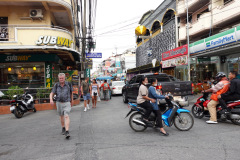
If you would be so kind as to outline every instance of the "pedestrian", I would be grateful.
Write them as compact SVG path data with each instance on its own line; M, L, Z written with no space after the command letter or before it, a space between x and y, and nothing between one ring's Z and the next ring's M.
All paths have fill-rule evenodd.
M99 94L100 96L99 88L98 83L97 85L96 79L93 79L93 82L90 87L92 99L92 108L96 108L97 100Z
M60 117L61 124L62 128L62 134L66 136L66 139L69 139L70 136L69 131L70 120L69 116L73 102L73 92L72 85L68 82L65 81L65 74L63 73L59 73L58 76L59 82L55 83L55 84L50 95L50 102L52 105L54 104L53 99L53 95L56 94L56 101L57 111Z
M108 98L110 87L108 83L107 84L107 80L104 80L104 82L101 86L101 87L103 90L104 100L108 100Z
M84 111L85 112L90 109L89 105L90 101L90 87L88 81L89 81L89 77L87 77L86 76L85 81L84 80L81 84L81 91L83 96L84 102L84 108L85 106Z

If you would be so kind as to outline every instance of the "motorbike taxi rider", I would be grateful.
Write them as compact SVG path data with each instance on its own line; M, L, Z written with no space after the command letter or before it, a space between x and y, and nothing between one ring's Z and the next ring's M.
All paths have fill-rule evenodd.
M225 73L223 72L218 72L215 77L218 82L216 85L209 89L202 92L212 92L212 94L210 98L212 100L208 103L207 107L209 111L210 115L210 120L206 121L209 124L215 124L219 122L217 122L216 107L219 103L218 99L218 95L220 95L228 91L230 83L229 82L227 78Z
M157 127L161 128L160 129L160 134L164 136L168 136L169 134L164 130L162 122L162 115L157 102L157 99L164 99L169 97L167 96L160 95L160 93L157 93L156 88L158 82L156 78L153 78L151 81L151 87L150 85L148 92L149 90L149 98L155 99L156 101L155 103L151 103L153 108L153 112L154 112L157 118Z
M154 125L152 123L148 121L148 119L153 109L151 104L150 101L155 104L156 100L148 97L148 89L146 85L148 84L148 78L146 77L142 77L141 82L140 80L140 85L138 93L137 102L137 104L141 106L142 108L146 109L146 111L143 116L143 122L148 125L150 126Z
M226 103L224 102L231 101L240 100L240 80L236 78L237 76L237 72L235 71L231 71L229 74L230 83L230 87L228 91L227 92L222 94L218 96L219 102L221 104L222 108L223 109L221 113L226 115L229 114L229 110L230 111L227 107Z

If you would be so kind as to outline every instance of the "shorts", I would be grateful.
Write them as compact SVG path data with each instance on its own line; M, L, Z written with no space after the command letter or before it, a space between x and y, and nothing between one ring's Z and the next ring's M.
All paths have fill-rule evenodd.
M98 92L94 91L92 91L92 96L98 96ZM97 95L94 95L94 93L97 93Z
M57 111L60 117L61 116L68 116L70 114L71 108L71 103L69 102L56 102L57 110Z
M87 95L83 95L84 102L86 100L90 100L90 93L85 94Z

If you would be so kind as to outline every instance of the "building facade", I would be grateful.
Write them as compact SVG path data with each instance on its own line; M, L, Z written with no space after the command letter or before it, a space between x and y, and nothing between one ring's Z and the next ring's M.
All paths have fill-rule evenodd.
M212 0L188 0L189 18L189 35L190 43L189 50L191 54L191 80L195 82L199 80L203 81L214 77L217 72L221 71L226 73L232 70L239 72L240 68L239 36L240 22L239 18L240 16L240 1L236 0L220 0L216 1ZM177 0L177 11L179 18L179 45L183 45L187 43L186 16L187 12L186 10L187 4L187 0Z
M78 12L77 7L77 1L71 0L15 0L0 0L0 88L3 89L14 85L14 86L34 88L44 87L51 87L57 79L58 72L77 69L76 65L80 60L80 48L78 40L79 34Z
M154 11L150 11L144 14L141 19L139 23L139 24L144 26L148 29L145 35L137 37L136 62L136 67L143 68L147 68L141 66L148 66L152 69L152 60L156 59L156 61L161 62L162 60L162 53L175 48L178 46L177 39L178 41L177 32L177 25L176 9L176 2L175 0L173 1L165 1L160 4ZM138 69L139 72L148 72L151 70L147 69ZM172 74L169 70L169 68L166 68L168 69L162 71ZM161 69L158 66L157 70ZM135 72L135 70L131 71Z

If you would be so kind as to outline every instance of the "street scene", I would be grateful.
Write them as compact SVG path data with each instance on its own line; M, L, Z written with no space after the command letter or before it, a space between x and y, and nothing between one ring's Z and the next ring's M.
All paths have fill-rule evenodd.
M113 1L104 0L0 0L0 154L0 160L141 160L150 159L159 160L163 159L172 160L198 160L202 159L219 160L239 160L240 132L240 8L240 0L130 0Z
M76 159L91 160L103 159L110 160L114 159L118 160L129 159L191 159L223 159L235 160L239 159L239 136L240 128L230 122L221 122L217 125L206 125L206 118L200 119L195 119L194 127L190 131L184 132L179 131L174 126L165 128L170 135L169 137L160 136L157 130L150 128L142 132L135 132L129 127L128 118L124 119L129 110L128 106L122 102L122 97L114 96L111 101L99 103L96 109L91 109L85 113L82 105L72 107L71 120L71 140L67 141L61 133L59 125L58 117L55 110L49 111L42 111L34 115L30 113L25 115L25 117L19 121L16 121L15 117L11 115L1 115L0 120L1 131L0 148L1 154L0 159L17 159L21 160L28 159L34 159L41 160L45 159L54 160ZM189 106L187 109L191 109Z

